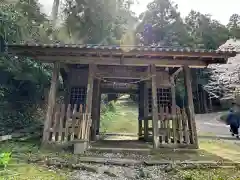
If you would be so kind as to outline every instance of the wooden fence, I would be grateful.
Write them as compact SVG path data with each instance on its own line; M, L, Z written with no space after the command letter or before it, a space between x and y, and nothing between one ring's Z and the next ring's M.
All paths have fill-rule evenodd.
M72 141L76 139L81 140L85 140L89 141L91 122L92 124L91 115L92 114L87 113L87 108L84 109L82 104L78 109L76 103L73 107L69 104L66 108L66 104L61 104L63 105L56 105L52 124L50 130L50 141L53 142L63 142Z
M160 112L158 116L159 118L158 124L159 134L159 140L161 144L193 144L191 136L192 135L191 131L190 126L186 112L186 110L184 109L177 108L176 111L176 115L173 116L170 112L168 107L160 107ZM152 135L152 130L151 123L149 123L150 127L147 129L149 129L148 133ZM141 129L144 130L144 127Z
M50 130L50 142L66 142L76 140L84 140L89 141L91 124L92 124L91 114L87 113L87 107L84 111L82 104L78 109L76 104L72 107L70 104L66 107L65 104L56 106L54 115ZM186 113L185 109L177 108L175 117L172 115L167 107L161 107L160 109L158 125L159 131L159 140L161 145L168 144L182 144L186 145L193 144L193 133L191 129L190 130L191 125L189 123ZM152 129L151 124L149 122L148 135L152 134ZM141 129L144 130L144 127Z

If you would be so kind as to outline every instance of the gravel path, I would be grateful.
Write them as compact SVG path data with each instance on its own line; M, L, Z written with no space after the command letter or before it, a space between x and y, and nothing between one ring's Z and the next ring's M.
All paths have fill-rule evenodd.
M95 173L87 171L74 171L71 176L70 180L121 180L132 180L136 179L153 180L160 180L158 179L165 180L175 180L179 179L164 172L164 166L160 166L144 167L127 167L107 166L99 166L99 172ZM108 170L109 174L103 173L104 170Z

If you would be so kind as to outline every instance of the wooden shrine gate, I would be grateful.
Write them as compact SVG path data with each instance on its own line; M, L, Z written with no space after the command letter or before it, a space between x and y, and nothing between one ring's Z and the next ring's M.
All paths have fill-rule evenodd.
M99 131L100 113L100 94L104 92L116 91L120 89L129 92L139 93L139 136L144 138L147 141L151 140L153 143L153 148L166 147L170 147L175 148L184 146L198 148L198 144L191 83L192 81L190 68L204 68L209 64L218 63L223 64L227 62L228 57L236 56L236 52L207 51L203 50L178 49L155 47L148 47L126 46L122 47L87 45L62 45L58 44L52 45L22 44L24 45L9 45L8 52L16 56L23 56L32 57L42 62L54 64L51 85L48 100L48 108L44 126L43 139L43 143L48 143L52 141L70 141L74 139L96 140L96 135ZM186 108L181 110L176 106L175 78L181 72L183 72L185 88L187 96L187 101ZM59 74L61 74L65 88L64 103L59 110L56 104ZM116 89L112 88L111 83L120 85Z

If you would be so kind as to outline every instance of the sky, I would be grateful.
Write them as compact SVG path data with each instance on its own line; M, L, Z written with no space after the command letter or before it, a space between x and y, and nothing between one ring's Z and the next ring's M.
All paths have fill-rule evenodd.
M230 16L235 13L240 14L240 0L188 0L173 0L177 5L178 3L178 9L183 17L185 17L192 9L198 11L199 11L204 14L211 14L214 19L219 20L222 24L227 24ZM153 0L138 0L140 4L135 4L132 8L132 10L138 14L139 14L145 10L148 3L152 1ZM43 6L44 12L50 13L53 1L54 0L39 0L39 1Z

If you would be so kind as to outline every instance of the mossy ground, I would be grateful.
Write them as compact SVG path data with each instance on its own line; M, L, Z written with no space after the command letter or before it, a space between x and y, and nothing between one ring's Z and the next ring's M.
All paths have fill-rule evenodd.
M35 141L24 142L12 141L8 141L0 143L0 153L7 152L12 152L12 156L10 161L6 168L0 167L0 180L16 179L17 180L30 180L34 179L49 180L63 180L67 179L67 173L63 171L60 171L56 169L50 169L46 167L43 165L41 166L36 164L32 164L28 163L28 157L32 155L33 154L40 155L40 154L44 155L44 153L48 154L48 152L40 151L39 144L40 143L35 143Z

